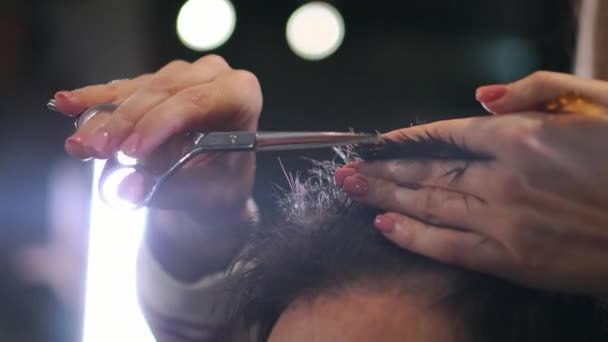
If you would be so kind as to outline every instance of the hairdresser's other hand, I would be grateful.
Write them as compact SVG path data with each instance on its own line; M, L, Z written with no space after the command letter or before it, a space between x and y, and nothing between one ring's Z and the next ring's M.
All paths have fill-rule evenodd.
M247 71L232 69L220 56L210 55L193 62L173 61L154 73L140 76L132 79L91 86L71 91L59 91L55 96L58 109L67 114L76 114L95 104L109 102L120 105L113 113L103 113L95 116L66 141L65 148L70 155L80 158L106 158L119 150L143 163L151 170L164 170L182 154L189 141L181 133L198 130L207 131L256 130L262 104L262 96L260 86L255 76ZM146 240L151 252L170 274L181 281L194 281L205 275L225 268L245 243L255 212L254 204L250 199L255 167L255 154L242 152L202 155L194 159L162 186L151 203ZM142 178L131 174L120 186L123 197L137 201L142 198L142 188L148 186Z
M529 286L565 291L592 294L608 294L608 131L608 117L580 114L519 113L510 115L449 120L403 129L386 134L387 138L397 140L424 138L429 134L442 140L456 144L490 160L420 160L356 163L337 172L336 179L354 200L389 211L377 217L375 225L388 238L404 248L437 260L505 278Z
M476 99L490 112L496 114L510 114L525 111L558 111L575 113L582 110L589 114L597 114L598 109L605 112L608 105L608 82L581 78L570 74L542 71L538 71L520 80L506 84L497 84L479 87L476 92ZM592 106L580 103L581 97L601 106ZM553 101L562 95L570 95L571 99L567 97L560 101Z

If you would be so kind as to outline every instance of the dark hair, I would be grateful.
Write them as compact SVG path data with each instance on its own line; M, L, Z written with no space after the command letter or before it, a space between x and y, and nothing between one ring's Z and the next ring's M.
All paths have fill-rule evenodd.
M270 223L261 225L253 234L250 245L237 262L244 270L235 290L236 308L235 316L242 318L248 327L257 327L259 341L265 341L283 310L294 300L312 297L355 284L364 286L374 290L375 286L396 285L406 291L426 291L422 289L408 288L408 280L422 272L432 272L449 276L453 283L454 291L440 302L453 312L473 341L512 342L607 341L606 313L596 299L582 296L564 295L520 287L501 280L449 266L415 255L392 244L371 226L377 211L350 202L343 192L334 185L333 174L336 164L332 162L314 162L308 178L289 176L290 193L278 197L283 216ZM488 157L471 152L452 142L445 142L429 137L405 143L389 142L357 149L363 159L446 158L461 158L474 162Z

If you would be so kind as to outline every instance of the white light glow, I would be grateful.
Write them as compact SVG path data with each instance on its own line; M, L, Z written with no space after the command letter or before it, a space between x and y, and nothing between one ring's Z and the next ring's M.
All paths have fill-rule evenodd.
M136 211L121 211L107 205L100 198L97 185L105 162L96 160L94 167L93 187L91 209L88 261L85 300L85 311L83 335L83 342L131 341L144 342L151 342L155 341L145 321L137 300L136 285L136 257L143 233L145 222L145 210L141 209ZM115 179L127 176L118 174Z
M105 203L118 210L122 209L129 210L135 209L137 206L129 201L125 200L120 197L118 192L119 186L125 178L137 171L133 168L121 168L114 171L105 178L101 187L101 192L102 198Z
M121 164L127 166L132 166L137 164L137 160L134 158L130 157L126 155L121 151L120 151L116 153L116 160Z
M226 0L189 0L184 4L179 12L177 20L177 34L182 43L189 48L198 51L212 50L224 44L230 37L234 31L236 24L236 13L234 7L230 1Z
M345 31L344 22L342 17L338 10L329 4L322 2L310 2L297 9L290 17L287 24L286 35L288 43L293 52L302 58L309 60L319 60L327 57L334 53L340 46L343 42Z

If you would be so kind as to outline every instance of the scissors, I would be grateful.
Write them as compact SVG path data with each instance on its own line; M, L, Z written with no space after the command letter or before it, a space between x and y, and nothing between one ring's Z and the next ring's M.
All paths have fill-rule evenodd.
M356 133L348 132L260 132L235 131L231 132L189 132L188 136L192 138L192 144L189 150L178 160L161 174L153 176L139 165L131 163L124 163L115 155L112 161L117 165L116 169L132 169L152 179L152 185L146 192L141 203L135 203L137 207L149 205L161 186L167 181L189 161L198 155L211 152L256 151L256 152L269 151L300 150L353 145L361 143L371 143L379 140L379 134ZM76 129L80 128L89 120L101 112L113 112L118 106L111 103L100 103L89 108L77 116L75 120ZM51 110L59 112L54 100L50 100L46 106ZM104 192L100 191L103 197ZM108 198L103 199L109 202Z

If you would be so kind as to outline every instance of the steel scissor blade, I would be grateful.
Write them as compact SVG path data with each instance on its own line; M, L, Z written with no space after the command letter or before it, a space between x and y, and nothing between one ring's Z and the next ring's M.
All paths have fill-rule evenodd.
M321 148L351 145L366 142L371 142L377 140L379 135L375 134L344 132L257 132L256 143L256 151L269 151L292 150Z
M298 150L330 147L350 145L365 142L371 142L378 138L377 134L352 133L348 132L249 132L237 131L235 132L222 132L200 133L195 139L195 149L201 151L269 151Z

